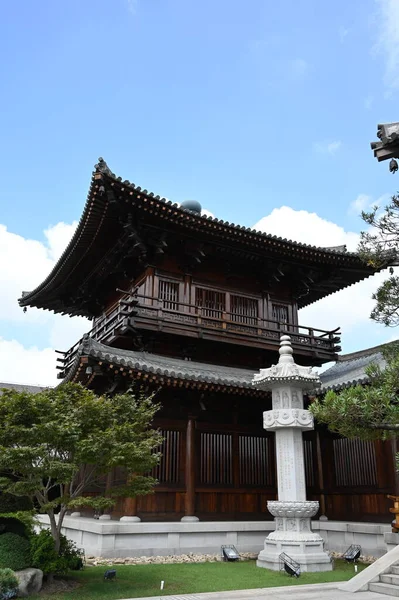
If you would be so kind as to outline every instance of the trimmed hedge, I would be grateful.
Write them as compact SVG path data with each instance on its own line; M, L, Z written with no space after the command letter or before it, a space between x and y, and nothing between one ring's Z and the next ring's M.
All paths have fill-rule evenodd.
M31 566L30 549L30 544L29 540L14 533L9 532L0 535L0 568L9 568L15 571L30 567Z

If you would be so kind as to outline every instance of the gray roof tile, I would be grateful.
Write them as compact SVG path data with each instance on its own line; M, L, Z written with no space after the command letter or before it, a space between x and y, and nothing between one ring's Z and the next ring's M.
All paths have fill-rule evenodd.
M366 368L372 364L377 364L384 369L386 363L381 351L381 346L357 352L340 356L335 365L319 375L322 382L321 388L316 393L324 393L329 390L338 390L355 385L367 383L368 379L366 372Z
M164 377L224 385L232 387L245 387L252 388L251 383L256 371L185 360L137 351L125 350L104 345L85 335L76 356L75 365L70 368L67 379L76 368L80 356L90 356L109 363L126 367L139 371L156 374Z
M23 391L33 393L37 393L41 391L46 388L43 386L38 386L25 384L7 383L0 382L0 396L2 393L2 389L6 388L7 389L12 389L19 392Z

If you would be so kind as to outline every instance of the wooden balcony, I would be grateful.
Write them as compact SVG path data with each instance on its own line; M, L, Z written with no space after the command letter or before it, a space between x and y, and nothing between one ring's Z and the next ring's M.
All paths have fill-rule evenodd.
M112 311L99 319L88 335L99 342L118 347L118 339L139 330L153 331L176 335L255 347L277 352L281 334L289 334L298 360L299 356L309 356L324 362L336 359L336 355L340 350L340 333L339 328L332 331L328 331L233 313L224 312L216 309L177 302L164 301L157 298L141 295L132 295L119 301ZM65 353L63 360L66 370L76 352L79 343Z

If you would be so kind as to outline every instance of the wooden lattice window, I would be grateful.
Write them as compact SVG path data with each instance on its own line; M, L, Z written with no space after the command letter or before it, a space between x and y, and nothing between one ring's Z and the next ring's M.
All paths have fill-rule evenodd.
M201 484L225 485L233 485L233 437L231 434L213 433L201 433L200 444L200 480Z
M305 478L307 488L308 487L314 487L315 483L315 470L313 450L313 440L303 440L304 454Z
M163 308L170 310L178 310L179 294L179 283L160 279L159 282L159 299L163 301Z
M157 479L160 483L177 484L180 480L180 455L181 431L165 430L160 432L164 439L160 446L155 450L162 453L160 462L152 471L151 475Z
M222 313L226 311L226 294L218 291L196 287L196 297L195 302L197 307L201 308L201 314L206 317L222 318Z
M272 486L272 469L273 459L270 455L269 441L267 437L239 435L239 467L240 485L268 486Z
M377 467L374 442L368 441L364 441L356 439L351 440L344 438L333 440L333 450L335 469L336 485L340 487L377 486L378 482L377 477Z
M233 321L250 325L256 325L258 316L258 301L255 299L234 295L230 295L231 305L231 318Z
M272 320L281 323L285 324L289 322L289 315L288 306L283 304L274 304L273 302L272 307Z

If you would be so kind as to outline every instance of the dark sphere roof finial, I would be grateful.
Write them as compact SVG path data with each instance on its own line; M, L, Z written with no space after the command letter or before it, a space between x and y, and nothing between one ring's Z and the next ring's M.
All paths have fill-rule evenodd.
M181 203L181 208L182 208L201 215L202 210L202 206L201 205L198 201L194 200L186 200Z

